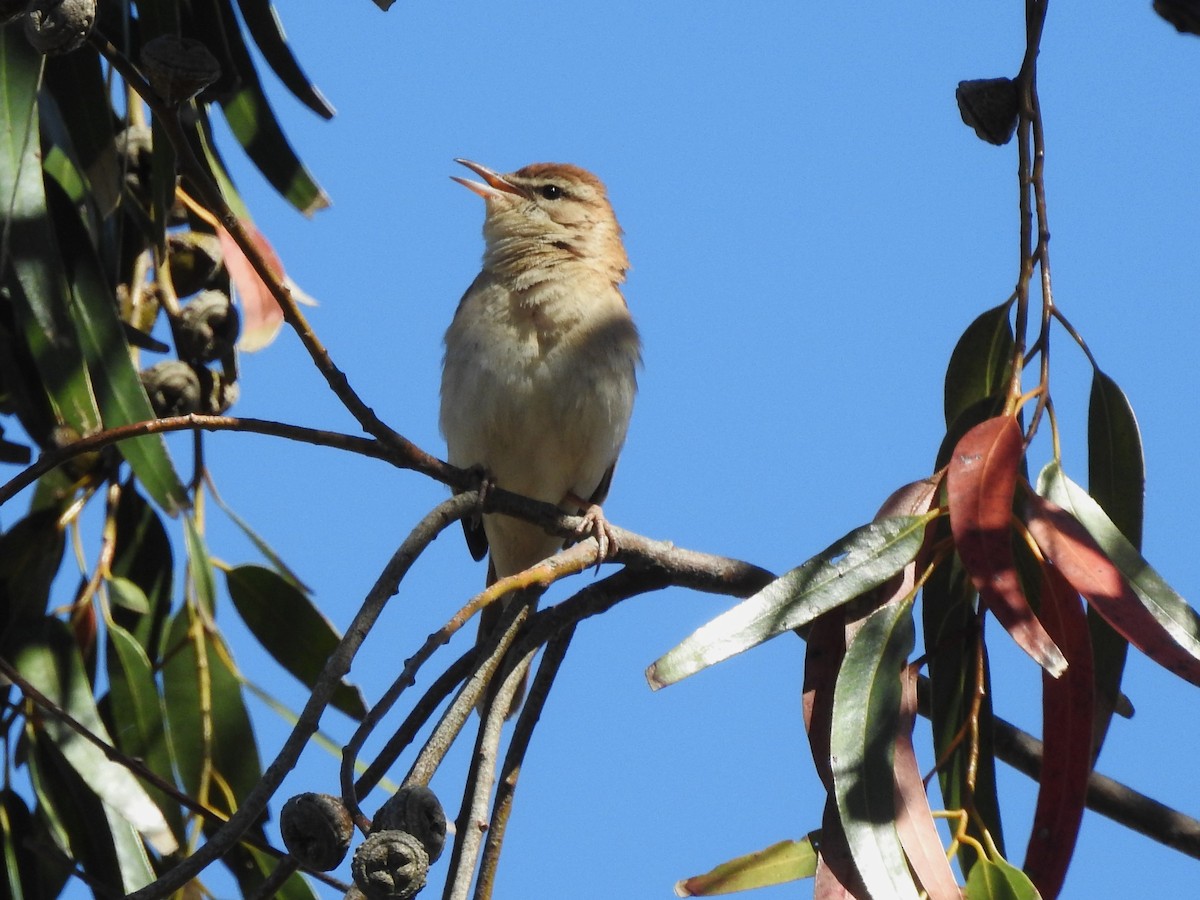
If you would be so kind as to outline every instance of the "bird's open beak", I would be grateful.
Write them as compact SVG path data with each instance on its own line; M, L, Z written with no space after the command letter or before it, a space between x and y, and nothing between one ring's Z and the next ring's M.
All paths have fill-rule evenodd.
M452 180L458 182L486 200L504 194L520 194L521 192L517 187L506 180L498 173L478 163L457 157L454 161L463 165L481 177L486 184L455 176L451 176Z

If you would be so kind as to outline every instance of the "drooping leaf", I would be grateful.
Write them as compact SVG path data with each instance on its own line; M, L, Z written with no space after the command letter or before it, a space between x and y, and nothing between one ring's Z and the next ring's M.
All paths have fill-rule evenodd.
M952 352L945 379L944 405L947 428L952 428L966 410L984 400L1002 394L1008 385L1013 355L1013 335L1009 319L1011 300L984 312L971 323L960 338Z
M722 863L707 873L682 880L676 884L675 892L678 897L699 896L712 896L791 882L812 877L816 872L817 855L811 835L801 840L781 841L762 850Z
M1041 588L1041 615L1046 627L1068 659L1069 668L1062 678L1054 679L1043 673L1043 753L1037 804L1023 868L1044 898L1058 897L1073 853L1086 800L1088 777L1092 768L1093 670L1091 649L1082 602L1058 570L1046 565Z
M329 620L322 615L305 592L272 570L256 565L242 565L226 572L227 588L236 609L252 633L277 662L309 688L313 687L341 637ZM335 707L359 721L366 713L366 704L359 690L344 681L335 692L331 701Z
M216 21L221 22L225 48L229 54L238 76L238 88L232 96L221 100L222 109L234 135L256 166L274 188L297 209L308 216L329 205L329 199L297 155L281 129L262 87L229 0L218 0L217 5L221 12Z
M26 762L40 814L49 821L57 843L63 851L62 867L64 876L71 874L72 860L82 867L90 879L108 893L121 897L123 880L112 833L108 828L103 804L88 784L70 764L49 736L26 720L25 736L27 748Z
M836 682L830 748L832 773L838 813L857 870L871 896L916 900L917 893L895 825L894 746L900 718L901 672L915 641L910 602L885 604L868 617L849 646Z
M149 601L141 587L131 580L117 576L108 579L106 583L113 603L139 615L149 614L150 608Z
M8 224L0 275L13 301L17 328L34 361L57 419L83 435L98 429L100 419L87 377L82 353L69 314L69 289L48 213L42 173L36 95L42 57L35 53L18 28L0 28L0 205Z
M145 501L131 482L122 486L115 519L116 529L114 556L110 571L115 578L123 578L137 585L146 597L149 607L148 615L138 615L127 608L119 607L113 610L113 617L137 638L153 665L158 663L162 630L172 603L174 574L172 547L161 519L154 507Z
M161 812L127 769L110 760L102 750L78 734L58 718L48 714L44 719L44 730L49 740L90 788L109 806L136 828L160 852L171 853L178 845ZM65 711L92 734L111 745L112 741L98 713L82 660L66 625L48 616L41 635L30 640L15 656L14 665L29 683Z
M1052 675L1059 676L1066 669L1066 660L1038 620L1025 597L1013 559L1011 518L1018 466L1023 453L1023 435L1014 417L1003 416L991 419L971 429L958 444L949 462L947 481L951 528L958 553L983 602L1023 650Z
M1090 395L1088 425L1088 491L1135 548L1141 549L1144 502L1145 469L1140 430L1128 399L1112 379L1098 370L1094 373ZM1090 606L1087 615L1095 664L1095 687L1094 752L1098 757L1114 710L1119 704L1121 682L1129 643Z
M1024 873L1003 859L992 860L980 859L977 865L973 866L967 880L966 891L964 900L1040 900L1040 895L1032 883Z
M1192 683L1200 686L1200 617L1137 552L1090 496L1066 477L1055 463L1049 464L1039 479L1039 490L1068 505L1066 509L1035 494L1029 497L1028 527L1041 549L1079 593L1127 640L1160 665Z
M194 595L205 615L210 619L215 613L217 595L213 564L208 552L207 545L193 517L189 515L184 517L184 530L185 542L188 558L188 576Z
M107 669L110 689L108 699L112 714L113 735L119 748L128 755L142 760L151 770L168 782L174 783L173 766L165 731L165 712L151 663L138 640L115 622L109 622L106 631L108 644ZM183 838L183 822L177 801L150 784L145 789L164 815L177 839Z
M238 5L249 32L262 55L280 80L293 95L322 118L331 119L335 111L303 72L289 46L274 5L268 0L238 0Z
M113 125L105 76L97 53L70 53L46 57L45 78L45 91L52 95L69 137L69 154L78 164L80 173L86 180L88 191L83 200L93 207L91 211L98 219L111 213L119 199L122 176L113 138Z
M241 351L254 352L267 346L273 342L284 322L283 311L268 287L226 229L219 227L217 232L226 266L240 306L242 323L238 346ZM267 240L249 220L244 220L241 225L249 234L277 277L286 278L282 263Z
M915 670L906 669L902 672L900 713L894 754L896 827L901 844L919 883L931 900L960 900L960 890L945 854L930 806L912 741L912 733L917 712L917 678Z
M982 683L976 692L977 661L972 636L977 633L973 625L975 591L956 556L934 570L922 591L924 645L928 650L928 671L930 682L930 714L935 756L940 762L938 777L945 809L962 809L970 801L979 817L970 818L967 832L977 841L983 841L982 824L1001 854L1005 851L996 780L990 674L985 644L978 647L982 655ZM971 714L978 701L979 747L972 791L970 787L970 747L955 739ZM963 847L957 857L962 872L969 872L978 858L973 850ZM932 539L936 542L949 538L949 524L939 519Z
M238 677L232 669L229 652L220 636L207 630L202 617L194 607L186 606L174 615L168 629L163 670L163 687L170 746L184 786L192 796L228 813L232 811L222 786L227 785L235 800L245 796L261 776L261 767L255 739Z
M759 592L703 626L650 666L646 676L652 688L658 689L759 644L787 630L804 626L820 615L881 585L913 559L921 548L928 519L921 516L901 516L870 523L855 530L797 568L788 572Z
M869 896L855 867L842 825L834 797L829 793L823 811L818 863L814 878L813 900L869 900Z
M89 237L70 201L58 187L47 190L49 208L63 242L64 261L71 286L70 308L105 426L109 428L154 419L155 415L132 360L111 287L106 283ZM187 495L175 471L161 435L145 435L121 442L119 449L147 491L168 514L174 515L188 504Z

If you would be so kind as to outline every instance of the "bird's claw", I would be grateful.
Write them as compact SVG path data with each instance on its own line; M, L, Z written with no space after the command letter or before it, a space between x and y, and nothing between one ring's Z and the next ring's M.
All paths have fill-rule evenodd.
M575 529L576 540L581 541L594 536L598 546L596 565L597 568L615 554L618 548L618 544L615 533L606 518L600 505L592 503L583 514L582 521Z

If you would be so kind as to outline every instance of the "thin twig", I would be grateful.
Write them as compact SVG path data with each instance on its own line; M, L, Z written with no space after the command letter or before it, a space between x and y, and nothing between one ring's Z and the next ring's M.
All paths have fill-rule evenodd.
M495 774L503 726L536 649L530 651L512 663L497 691L489 696L484 708L456 826L456 831L447 881L443 893L444 900L466 900L474 873L484 829L488 826L486 816L491 786ZM501 644L510 643L517 636L530 608L530 604L520 604L511 623L505 628ZM505 611L506 618L513 613Z
M531 740L533 731L541 715L544 705L574 633L574 625L557 635L548 643L519 716L503 762L479 869L474 896L475 900L490 900L494 890L494 883L501 850L521 768Z
M328 659L291 733L276 757L227 823L210 835L203 846L151 884L129 895L129 900L159 900L184 886L210 864L223 856L245 831L253 826L317 729L321 716L342 679L346 675L357 652L390 597L395 594L401 581L420 554L446 527L474 510L478 497L469 493L452 497L437 506L420 521L397 550L371 589L343 637Z

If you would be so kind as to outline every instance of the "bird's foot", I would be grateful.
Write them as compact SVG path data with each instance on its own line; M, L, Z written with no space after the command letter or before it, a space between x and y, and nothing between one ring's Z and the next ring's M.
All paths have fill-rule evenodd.
M608 560L618 550L618 543L615 533L606 518L600 505L591 503L583 513L583 520L575 530L576 540L581 541L594 536L598 546L596 566Z
M468 470L477 481L478 505L481 512L485 509L491 492L496 486L496 482L491 472L484 465L476 464L471 466Z

